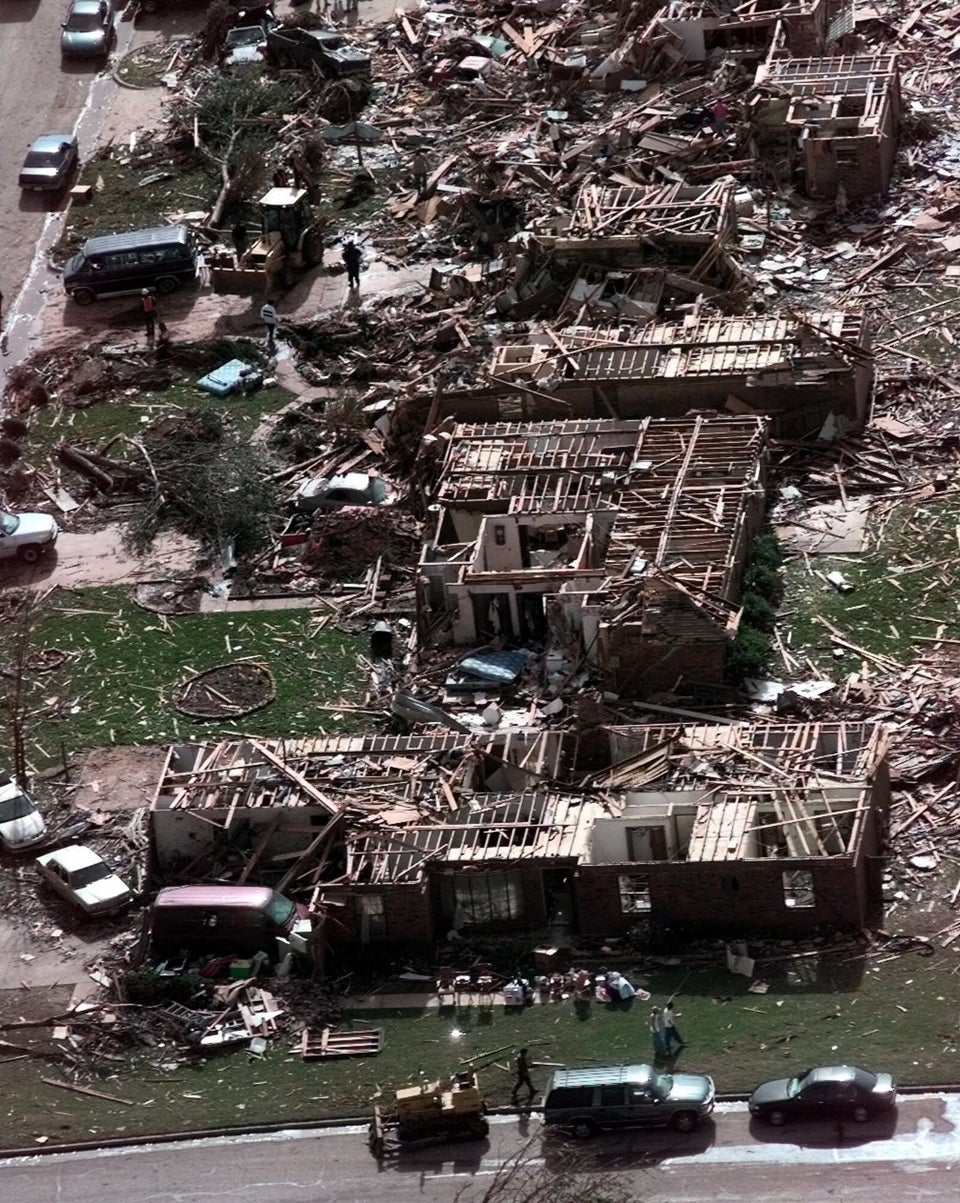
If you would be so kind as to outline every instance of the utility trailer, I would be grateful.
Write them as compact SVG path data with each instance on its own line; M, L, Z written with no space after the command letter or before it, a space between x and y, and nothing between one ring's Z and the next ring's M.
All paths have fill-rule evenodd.
M395 1091L393 1111L387 1112L375 1106L373 1119L369 1127L368 1138L371 1151L379 1159L414 1148L456 1141L485 1139L489 1131L485 1105L479 1091L476 1074L470 1070L455 1074L447 1085L438 1080Z

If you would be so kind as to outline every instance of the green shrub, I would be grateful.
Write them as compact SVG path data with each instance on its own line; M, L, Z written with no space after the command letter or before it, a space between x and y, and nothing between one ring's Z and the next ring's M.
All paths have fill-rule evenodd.
M761 594L749 591L744 593L741 602L743 609L741 622L746 625L768 633L773 631L775 623L775 610Z
M769 534L761 534L754 540L750 552L750 557L744 578L744 604L748 593L754 593L775 607L782 600L784 585L780 570L783 560L782 546L776 536Z
M728 649L726 668L728 679L733 684L741 684L744 678L762 676L768 665L771 647L769 637L760 630L743 623L736 637Z
M197 974L162 975L150 967L126 973L123 980L126 996L129 1002L148 1006L171 1002L186 1004L196 1000L197 996L206 994L207 986Z

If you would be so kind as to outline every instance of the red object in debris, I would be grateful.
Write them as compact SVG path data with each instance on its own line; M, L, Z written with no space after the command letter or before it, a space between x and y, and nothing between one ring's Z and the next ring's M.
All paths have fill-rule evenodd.
M279 540L281 547L287 547L301 545L307 542L309 536L309 532L304 531L300 532L290 532L280 535Z

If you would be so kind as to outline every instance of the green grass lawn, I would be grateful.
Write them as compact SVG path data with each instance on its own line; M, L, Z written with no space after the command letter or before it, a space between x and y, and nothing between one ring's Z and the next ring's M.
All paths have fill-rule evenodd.
M960 496L952 491L919 503L907 501L895 509L881 531L877 522L871 523L868 550L860 555L794 557L788 561L785 600L781 611L780 632L791 654L808 658L828 676L840 671L832 653L831 635L818 616L825 618L847 638L868 651L905 662L926 646L919 637L933 637L942 623L946 638L957 638L960 631L960 535ZM839 571L854 588L843 594L822 578L831 571ZM858 659L850 651L840 665L850 672ZM775 651L771 663L775 674L780 663Z
M165 389L155 391L120 388L118 396L106 398L83 408L52 406L31 418L27 450L33 464L52 454L60 442L67 441L83 448L97 449L118 433L137 438L148 423L160 417L198 409L212 410L222 415L240 437L251 437L265 418L277 412L292 400L293 394L280 386L265 388L253 393L217 398L197 388L193 382L208 369L200 368L189 377ZM127 453L120 448L108 453L122 456ZM219 362L235 354L228 350Z
M173 163L169 152L150 150L141 156L141 150L136 147L132 157L124 146L107 148L101 157L95 157L83 165L77 183L92 185L93 193L88 204L72 206L60 238L51 255L55 261L62 262L79 250L89 237L169 224L171 216L184 212L209 210L221 185L217 168L199 158Z
M362 727L369 717L335 709L338 704L357 704L364 685L355 657L367 648L365 638L328 628L316 632L313 612L301 610L163 617L134 605L125 588L83 590L54 595L45 605L34 640L36 647L58 647L70 657L61 669L38 676L35 685L36 712L28 727L29 758L39 770L60 759L61 740L68 751L112 744L139 744L189 738L211 738L230 732L279 737L345 732ZM190 673L244 657L254 657L269 665L276 682L276 701L248 717L221 722L198 722L175 712L170 699L179 682Z
M649 1002L622 1009L592 1004L579 1014L570 1002L513 1012L442 1009L353 1013L348 1021L352 1027L382 1027L384 1051L376 1057L302 1063L291 1036L272 1041L266 1060L250 1060L243 1048L191 1064L172 1046L124 1063L99 1061L99 1078L84 1077L84 1083L132 1102L134 1106L75 1096L39 1081L61 1073L32 1062L17 1062L6 1067L6 1098L0 1105L6 1143L31 1145L39 1134L64 1141L236 1125L306 1121L369 1114L378 1091L383 1094L425 1075L452 1073L459 1060L502 1049L480 1076L483 1093L491 1105L509 1104L512 1049L527 1044L534 1060L583 1065L649 1060L651 1052L646 1024ZM767 1078L791 1075L812 1064L850 1062L893 1072L901 1084L949 1084L960 1076L955 958L946 953L926 958L912 953L875 965L862 975L860 961L802 958L788 972L758 963L757 973L771 983L768 994L749 994L746 980L717 967L688 974L679 967L642 978L659 1004L683 983L676 1005L687 1046L676 1061L676 1068L713 1074L720 1093L743 1093ZM540 1065L532 1071L536 1085L543 1088L552 1069Z

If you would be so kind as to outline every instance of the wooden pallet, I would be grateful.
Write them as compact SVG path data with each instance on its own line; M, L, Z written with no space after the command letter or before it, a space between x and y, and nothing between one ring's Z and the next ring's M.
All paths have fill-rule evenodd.
M376 1055L383 1049L383 1029L366 1029L351 1031L336 1031L325 1027L320 1034L304 1030L301 1040L301 1055L303 1060L340 1057Z

